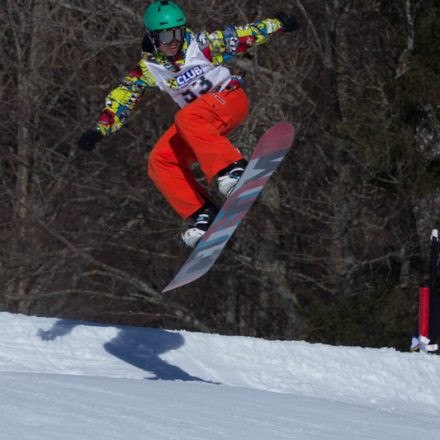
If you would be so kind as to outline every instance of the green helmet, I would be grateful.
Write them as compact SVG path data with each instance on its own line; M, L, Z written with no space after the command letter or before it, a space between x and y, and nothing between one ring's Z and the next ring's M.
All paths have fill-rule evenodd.
M144 16L144 24L148 31L157 31L182 26L186 24L185 16L181 8L174 2L166 0L161 0L159 1L155 1L147 7Z

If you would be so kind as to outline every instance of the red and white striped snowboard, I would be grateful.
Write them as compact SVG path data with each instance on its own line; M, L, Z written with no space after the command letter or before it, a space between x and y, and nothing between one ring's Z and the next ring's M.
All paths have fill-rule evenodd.
M167 292L190 283L196 280L208 272L218 258L226 244L271 176L292 146L295 134L295 129L290 123L282 122L271 127L260 139L252 154L249 163L232 193L227 199L211 225L196 246L184 264L174 278L161 292Z

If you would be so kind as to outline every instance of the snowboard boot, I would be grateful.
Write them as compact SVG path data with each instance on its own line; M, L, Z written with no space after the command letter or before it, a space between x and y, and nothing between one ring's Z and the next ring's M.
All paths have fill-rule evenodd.
M198 242L202 237L205 233L211 224L217 214L219 210L211 201L207 201L203 206L190 217L192 224L188 225L188 229L182 234L182 239L185 245L189 247L194 248Z
M219 190L224 196L229 197L238 181L243 173L248 163L245 159L241 159L241 160L234 162L219 173L217 181Z

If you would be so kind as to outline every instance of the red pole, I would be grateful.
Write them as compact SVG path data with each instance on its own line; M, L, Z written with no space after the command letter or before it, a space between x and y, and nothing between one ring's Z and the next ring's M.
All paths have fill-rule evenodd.
M430 296L430 289L427 287L423 287L419 289L419 336L423 336L427 338L429 334L429 318Z

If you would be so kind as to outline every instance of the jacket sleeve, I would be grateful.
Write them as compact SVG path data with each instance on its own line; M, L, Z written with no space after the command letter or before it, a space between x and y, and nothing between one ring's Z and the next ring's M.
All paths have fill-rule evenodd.
M123 78L116 88L113 89L107 96L105 100L105 106L99 117L96 128L103 136L109 136L121 128L127 121L131 113L143 96L146 90L157 86L154 78L149 71L143 59L141 59L131 72Z
M258 20L252 23L242 26L229 26L221 31L215 31L211 33L203 32L198 36L200 47L206 57L215 64L221 64L233 57L242 54L255 45L265 44L269 39L271 34L283 31L282 24L278 19L272 18L266 18L268 19Z

